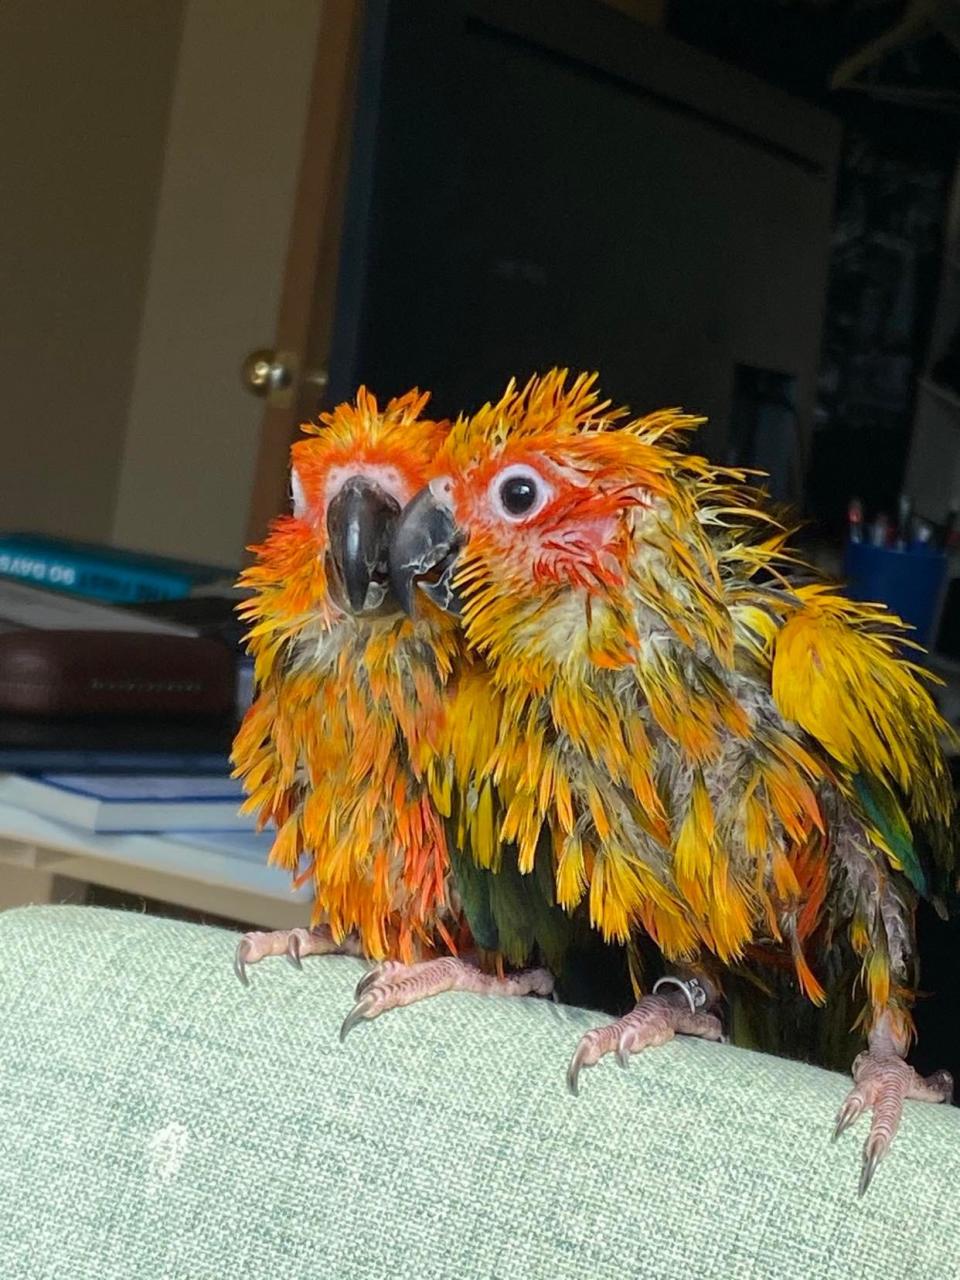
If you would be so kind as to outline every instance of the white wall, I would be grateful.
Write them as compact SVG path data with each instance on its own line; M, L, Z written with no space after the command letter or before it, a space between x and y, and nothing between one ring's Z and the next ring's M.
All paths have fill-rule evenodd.
M34 529L93 539L108 539L120 466L180 31L181 0L1 0L0 5L0 275L0 528Z
M244 0L187 0L144 309L111 535L116 544L230 564L240 562L262 405L239 386L239 366L247 351L272 341L314 57L321 0Z

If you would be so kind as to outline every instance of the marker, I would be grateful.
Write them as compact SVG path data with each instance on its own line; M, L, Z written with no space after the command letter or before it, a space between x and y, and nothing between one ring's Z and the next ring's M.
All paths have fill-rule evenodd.
M910 544L911 552L925 553L935 551L935 544L933 538L933 526L924 520L917 520L914 524L913 534Z
M862 542L863 509L861 501L855 497L850 499L848 506L848 530L849 542L858 543Z
M889 529L889 524L888 519L885 513L880 513L875 518L870 530L870 544L876 547L883 547L887 544Z

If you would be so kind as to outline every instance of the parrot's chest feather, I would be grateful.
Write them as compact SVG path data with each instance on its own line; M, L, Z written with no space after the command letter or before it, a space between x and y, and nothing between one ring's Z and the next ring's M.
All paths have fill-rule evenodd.
M724 667L708 645L686 646L653 611L638 612L634 663L604 668L570 654L543 692L505 695L503 732L494 759L494 775L508 800L502 831L517 846L521 872L533 866L538 833L546 821L554 829L558 901L570 912L586 897L593 922L609 939L625 938L637 919L670 956L692 955L703 944L730 961L761 936L777 940L802 903L823 895L822 861L812 864L806 851L826 834L820 794L828 784L823 767L803 743L802 734L779 715L766 680Z
M291 642L260 691L242 740L241 755L246 774L262 779L251 798L261 812L270 816L278 828L272 859L312 880L316 896L315 917L328 923L337 937L356 929L366 952L379 958L392 952L412 960L448 917L447 883L449 872L445 834L426 792L426 772L438 749L444 685L450 670L449 655L404 621L392 626L345 621L342 626L303 628Z

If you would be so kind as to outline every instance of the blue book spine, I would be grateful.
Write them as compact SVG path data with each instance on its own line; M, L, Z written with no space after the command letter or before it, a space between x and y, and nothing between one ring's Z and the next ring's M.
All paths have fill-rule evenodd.
M217 580L234 575L233 569L113 546L40 534L0 530L0 549L13 554L77 558L87 562L92 561L112 566L176 576L184 576L198 584Z
M127 565L119 565L86 557L26 550L5 546L0 537L0 575L42 587L109 603L130 604L183 598L189 594L193 584L189 576Z

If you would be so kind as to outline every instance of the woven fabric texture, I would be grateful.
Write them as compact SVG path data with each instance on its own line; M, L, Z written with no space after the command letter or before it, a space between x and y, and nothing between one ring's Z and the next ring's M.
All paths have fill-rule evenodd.
M244 990L230 971L235 936L221 930L90 908L36 907L0 914L0 1274L4 1280L295 1280L415 1278L742 1280L897 1276L933 1280L960 1275L960 1112L909 1103L900 1136L864 1201L855 1196L864 1123L831 1145L831 1122L848 1084L841 1076L711 1043L683 1039L634 1059L626 1073L611 1060L584 1074L579 1099L565 1093L564 1070L580 1034L600 1018L544 1002L447 995L386 1015L340 1044L337 1033L362 966L339 956L309 959L300 975L279 959L260 963Z

